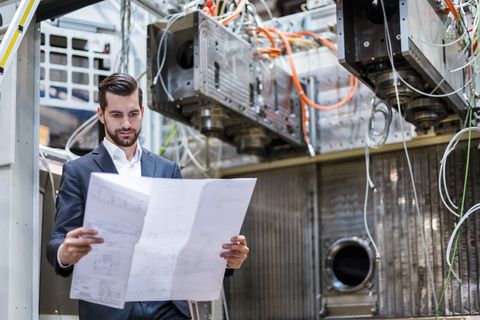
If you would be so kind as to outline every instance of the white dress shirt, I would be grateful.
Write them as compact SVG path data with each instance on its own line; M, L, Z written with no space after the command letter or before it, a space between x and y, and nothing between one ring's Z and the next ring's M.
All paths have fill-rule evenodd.
M137 140L137 147L134 156L130 162L127 160L125 152L120 148L106 139L104 137L103 143L111 157L117 170L120 175L132 176L141 177L141 161L142 149L139 142Z

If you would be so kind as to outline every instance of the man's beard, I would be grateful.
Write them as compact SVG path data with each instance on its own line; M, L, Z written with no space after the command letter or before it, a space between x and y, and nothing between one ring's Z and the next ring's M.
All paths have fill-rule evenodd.
M114 132L110 131L108 127L106 122L104 123L105 127L105 128L108 133L108 134L116 145L122 147L129 147L133 146L136 142L140 133L141 127L138 132L134 129L130 129L127 131L131 131L132 135L128 137L121 137L117 132L124 131L123 129L115 130Z

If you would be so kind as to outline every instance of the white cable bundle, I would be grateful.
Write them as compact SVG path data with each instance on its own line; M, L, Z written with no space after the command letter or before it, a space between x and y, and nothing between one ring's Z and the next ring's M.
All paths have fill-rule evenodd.
M468 132L471 128L464 128L454 136L448 145L442 158L440 163L439 178L439 192L442 202L449 211L456 216L459 217L461 216L457 213L458 207L452 201L448 192L446 178L446 165L448 157L454 150L456 146L462 137L464 133ZM476 127L472 127L470 130L480 132L480 128ZM445 201L444 193L446 197ZM443 185L443 190L441 189Z
M476 127L472 127L470 128L464 128L454 136L448 145L442 158L440 167L439 178L439 192L443 203L448 210L456 216L459 217L461 216L454 210L458 210L458 208L452 201L449 195L446 182L446 164L448 156L451 154L462 137L464 133L471 131L475 131L480 132L480 128ZM461 283L461 280L452 267L451 263L450 254L452 245L456 235L460 227L463 223L469 216L472 213L479 209L480 209L480 204L477 204L470 208L467 212L460 220L457 224L454 230L451 235L447 248L446 253L446 260L450 270L457 280ZM444 192L449 203L446 202L443 196L443 192ZM444 190L442 193L442 186L443 185Z

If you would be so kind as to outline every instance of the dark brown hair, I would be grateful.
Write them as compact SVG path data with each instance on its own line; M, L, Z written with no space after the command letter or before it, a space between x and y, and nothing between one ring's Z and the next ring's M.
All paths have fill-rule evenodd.
M99 83L98 88L98 96L100 107L104 113L107 104L106 95L107 91L116 95L125 96L129 96L136 90L138 91L139 101L139 105L142 106L143 94L141 89L138 85L135 79L131 76L127 74L123 73L114 73L103 80Z

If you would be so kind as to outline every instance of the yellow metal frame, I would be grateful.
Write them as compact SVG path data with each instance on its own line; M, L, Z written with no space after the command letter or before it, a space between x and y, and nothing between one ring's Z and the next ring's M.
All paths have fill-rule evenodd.
M5 35L0 45L0 85L3 80L5 74L13 56L14 56L23 37L24 32L30 23L41 0L22 0L18 7Z

